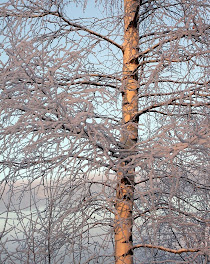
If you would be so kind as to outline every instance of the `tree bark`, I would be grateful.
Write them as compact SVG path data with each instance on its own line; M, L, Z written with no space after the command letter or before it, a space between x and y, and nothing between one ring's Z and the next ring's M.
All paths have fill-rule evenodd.
M127 161L122 161L118 173L118 182L116 194L116 205L115 228L115 264L133 264L133 249L132 229L133 223L132 216L133 208L134 186L135 169L129 166L129 157L135 150L138 137L138 118L134 118L138 110L138 55L139 39L138 20L140 1L138 0L124 0L124 33L123 56L123 74L122 97L122 119L124 126L124 130L122 131L121 140L124 146L124 150L121 158L127 158Z

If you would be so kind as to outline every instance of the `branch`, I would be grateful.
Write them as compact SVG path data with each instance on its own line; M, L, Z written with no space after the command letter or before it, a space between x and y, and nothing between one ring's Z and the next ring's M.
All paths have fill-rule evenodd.
M171 116L176 117L174 116L180 117L180 115L183 116L189 116L189 113L176 114L170 113L165 112L156 110L150 110L150 113L155 113L160 114L166 116ZM206 114L202 112L201 113L197 112L190 112L190 115L195 115L206 116Z
M194 88L194 87L192 88L188 88L181 90L171 92L157 93L159 92L151 93L147 93L138 95L138 98L149 97L156 96L160 96L160 97L164 96L175 95L185 95L186 97L185 93L188 93L189 96L193 95L191 94L193 91L194 95L199 96L206 97L210 96L210 94L201 94L200 92L202 88L200 87ZM190 84L201 85L205 85L209 84L209 82L203 83L190 82L167 80L158 80L158 82L170 82L176 84ZM141 83L140 86L146 85L149 83ZM155 80L154 82L151 83L155 83ZM189 93L190 91L190 95Z
M68 159L69 158L74 158L76 161L76 159L85 161L94 162L101 165L102 166L106 167L115 171L115 169L113 168L111 168L110 164L101 161L97 161L93 158L82 156L77 155L73 155L69 154L61 157L49 159L43 159L45 158L40 159L40 157L38 157L34 160L24 160L19 162L15 162L10 160L6 160L0 161L0 165L6 165L7 167L11 167L11 166L22 169L27 169L31 167L31 166L35 166L41 164L55 164L57 158L58 160L59 158L58 163L61 158L63 161ZM50 168L52 168L51 166Z
M141 115L146 113L152 110L153 109L163 106L168 105L174 105L185 106L198 107L205 106L209 106L210 104L209 102L205 103L178 103L175 101L182 99L187 99L190 95L194 95L194 92L192 92L192 93L186 96L174 98L168 100L163 102L157 103L154 104L147 107L138 112L134 115L132 120L137 120Z
M88 73L88 76L91 77L98 77L100 79L102 78L113 79L121 82L122 79L113 75L102 74L96 73L92 74L94 73ZM75 75L77 76L73 78L75 79L79 79L85 77L85 78L87 77L87 73L85 74ZM69 79L64 79L65 81L69 81L73 79L71 78L72 79L67 78Z
M176 254L180 254L190 252L198 252L202 250L198 248L189 248L187 249L183 248L176 250L177 249L172 249L161 246L159 246L148 244L139 244L134 246L133 245L133 249L140 248L152 248L161 250L172 253Z
M53 13L51 14L59 17L65 22L69 25L82 30L98 37L109 42L110 43L114 45L118 48L122 50L123 50L122 46L110 39L105 36L102 35L98 33L83 26L76 23L73 23L68 20L62 16L60 12L56 13Z
M210 185L206 185L198 182L194 180L187 178L189 177L184 176L180 176L180 180L181 179L191 184L196 188L210 190ZM168 178L172 176L170 175L166 175L162 176L156 176L149 178L144 179L137 182L135 182L135 185L141 184L147 182L151 180L162 179Z
M62 83L58 83L58 85L63 86L68 86L84 84L95 86L99 86L102 87L100 86L104 87L108 87L116 89L117 88L116 85L102 83L91 81L76 81L78 82L73 82L66 84Z
M147 54L155 49L160 46L169 42L171 42L175 40L190 36L193 37L197 37L201 35L199 34L194 34L197 33L195 30L189 30L184 32L175 32L176 33L174 36L167 39L161 41L157 43L151 47L139 53L138 58L143 56ZM210 28L208 27L205 29L207 30ZM180 33L182 33L181 35ZM179 34L177 34L178 33L179 33Z
M71 22L67 19L63 17L63 16L59 11L55 12L49 11L44 12L39 14L32 14L28 13L24 15L23 13L22 15L11 12L8 12L3 16L7 17L11 16L16 17L33 18L39 18L44 17L48 15L56 16L60 18L69 25L78 29L80 29L91 34L96 36L102 39L107 41L115 46L120 49L123 50L122 46L114 41L105 36L102 35L96 32L81 25L76 23ZM1 17L1 13L0 15Z
M169 79L161 79L161 80L149 82L152 83L167 83L182 84L186 84L199 85L208 86L208 85L210 81L204 82L188 81L181 81ZM144 82L140 83L140 86L147 85L148 85L148 82ZM186 90L182 90L181 92L185 91L189 91L189 89L184 89ZM172 92L175 93L179 93L180 91L176 92ZM200 89L200 87L196 88L199 89ZM168 93L171 94L173 93Z

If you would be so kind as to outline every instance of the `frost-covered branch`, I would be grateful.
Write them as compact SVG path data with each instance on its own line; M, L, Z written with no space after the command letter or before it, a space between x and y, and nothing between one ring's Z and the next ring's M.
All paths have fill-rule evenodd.
M176 250L177 249L172 249L161 246L154 245L150 244L138 244L134 246L133 249L142 248L151 248L160 250L165 251L170 253L179 254L191 252L197 252L201 251L202 253L203 249L195 248L183 248Z

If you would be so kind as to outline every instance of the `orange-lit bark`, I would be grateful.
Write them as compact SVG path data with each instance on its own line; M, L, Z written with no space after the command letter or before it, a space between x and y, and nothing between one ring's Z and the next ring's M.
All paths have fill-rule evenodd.
M138 136L138 127L137 129L138 120L133 118L138 111L138 76L137 72L138 66L138 49L139 43L138 20L140 1L138 0L124 0L124 33L123 56L123 76L122 99L122 106L124 129L122 133L121 140L124 146L126 155L128 156L134 151ZM132 218L134 186L134 176L135 172L134 168L129 168L129 160L125 163L122 162L118 174L118 183L116 196L117 196L116 206L115 227L115 264L133 264L133 253L132 249L133 245L132 234L132 227L133 223Z

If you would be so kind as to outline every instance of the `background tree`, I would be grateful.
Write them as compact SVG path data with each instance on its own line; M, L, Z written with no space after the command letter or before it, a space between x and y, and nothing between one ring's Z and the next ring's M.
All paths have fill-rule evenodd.
M0 259L4 263L132 263L208 263L209 253L208 236L209 230L208 201L209 197L208 170L209 121L208 116L209 95L208 66L209 43L208 2L204 0L144 1L131 0L119 1L90 1L35 1L7 0L0 4L1 30L0 94L1 114L1 227Z

